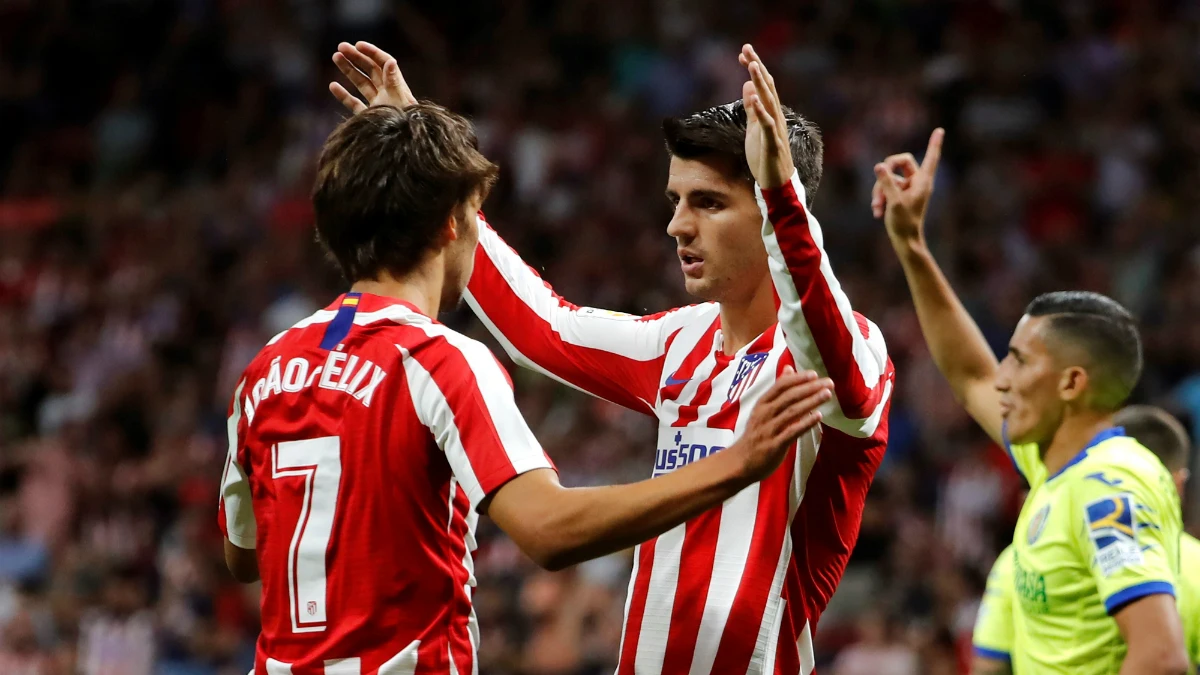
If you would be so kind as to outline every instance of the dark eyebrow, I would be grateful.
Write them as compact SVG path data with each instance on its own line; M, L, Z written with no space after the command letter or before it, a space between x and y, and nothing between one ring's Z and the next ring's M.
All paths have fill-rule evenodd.
M1008 353L1018 359L1022 358L1022 354L1020 350L1014 346L1010 345L1008 348Z
M703 189L700 189L689 192L688 197L690 198L708 198L721 201L724 201L727 197L725 193L719 191Z

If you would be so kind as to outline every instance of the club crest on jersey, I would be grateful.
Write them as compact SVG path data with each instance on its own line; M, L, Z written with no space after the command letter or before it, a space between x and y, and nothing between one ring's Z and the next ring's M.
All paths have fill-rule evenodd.
M1027 541L1029 545L1033 545L1040 536L1045 527L1050 509L1050 505L1048 504L1037 511L1030 522L1027 534Z
M1137 540L1137 505L1131 493L1121 493L1094 500L1084 506L1089 536L1095 548L1095 561L1106 578L1124 567L1142 564L1145 558Z
M769 352L757 352L744 355L740 361L736 372L727 394L727 403L738 399L755 381L764 364L769 356Z

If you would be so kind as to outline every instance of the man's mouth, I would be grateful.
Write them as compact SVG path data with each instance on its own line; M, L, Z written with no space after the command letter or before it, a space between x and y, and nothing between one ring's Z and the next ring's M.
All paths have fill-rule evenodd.
M680 251L679 255L682 270L686 276L696 277L699 276L704 262L704 259L690 252Z

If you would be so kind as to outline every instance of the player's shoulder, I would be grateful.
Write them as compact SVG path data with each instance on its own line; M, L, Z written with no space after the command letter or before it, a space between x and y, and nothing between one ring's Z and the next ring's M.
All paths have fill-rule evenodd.
M1191 565L1186 563L1181 568L1197 570L1197 574L1200 575L1200 540L1188 533L1184 532L1180 541L1181 556L1184 561L1192 561ZM1200 585L1200 576L1197 576L1197 584Z
M1002 577L1011 574L1014 562L1015 552L1013 545L1011 544L999 553L993 565L989 577Z
M1173 484L1169 471L1153 453L1132 437L1118 435L1109 438L1088 449L1085 456L1080 462L1080 469L1071 473L1074 481L1082 485L1099 483L1114 487L1126 486L1126 490L1141 486L1154 491Z
M631 319L643 322L662 322L671 327L677 328L697 322L715 320L720 314L720 304L715 302L702 303L682 306L651 314L641 316L623 315Z

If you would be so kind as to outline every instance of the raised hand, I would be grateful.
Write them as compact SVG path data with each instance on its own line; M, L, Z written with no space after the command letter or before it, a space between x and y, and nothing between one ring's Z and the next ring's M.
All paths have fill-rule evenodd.
M747 114L746 155L750 170L761 188L768 189L779 187L789 180L794 170L788 139L787 125L775 86L774 80L751 45L745 44L738 60L749 72L750 80L743 85L743 102Z
M892 155L874 167L876 181L872 191L872 211L875 218L883 218L888 234L894 245L923 242L925 216L933 189L944 137L944 130L938 127L931 135L923 162L919 166L911 153Z
M361 41L353 45L344 42L339 44L338 50L333 56L333 61L366 101L365 103L336 81L329 84L330 92L351 112L357 114L369 106L386 105L404 108L417 102L401 73L396 60L389 54L369 43Z
M814 371L797 373L789 367L755 405L743 436L728 451L742 453L746 474L755 481L765 479L777 468L799 436L815 427L822 419L818 408L832 397L833 382L829 378L819 379Z

